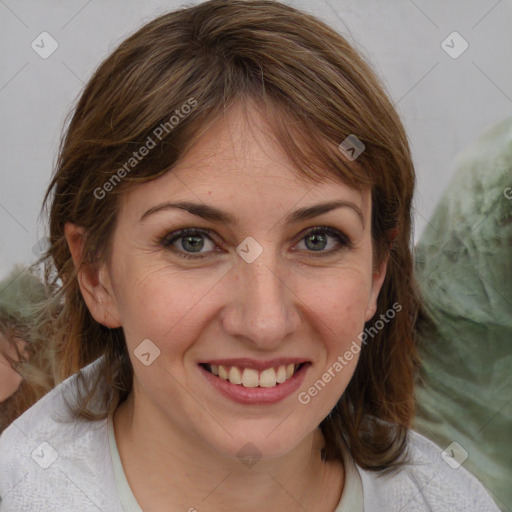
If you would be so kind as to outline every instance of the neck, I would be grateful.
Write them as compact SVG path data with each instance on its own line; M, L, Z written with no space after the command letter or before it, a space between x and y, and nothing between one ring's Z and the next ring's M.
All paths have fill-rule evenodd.
M116 441L126 476L133 493L144 510L188 511L213 512L224 510L240 510L255 512L268 509L283 510L334 511L340 499L344 478L343 465L339 462L324 462L321 457L324 438L319 428L314 431L285 456L273 459L263 459L244 464L242 460L223 457L203 444L200 439L191 439L189 434L182 432L163 422L152 422L150 430L143 407L134 407L133 393L116 410L113 418Z

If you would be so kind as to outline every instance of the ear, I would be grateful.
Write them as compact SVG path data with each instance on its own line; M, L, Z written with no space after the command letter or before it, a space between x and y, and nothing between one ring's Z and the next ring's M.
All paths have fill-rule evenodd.
M99 323L110 328L116 328L121 326L116 298L112 288L111 282L107 265L103 263L97 267L82 261L82 257L84 245L84 228L79 227L69 222L64 225L64 232L72 257L74 265L77 270L77 279L82 295L93 318Z
M374 315L377 309L377 300L385 278L387 269L387 264L389 256L387 255L378 267L379 268L374 269L372 276L372 287L367 309L365 315L365 322L369 321Z

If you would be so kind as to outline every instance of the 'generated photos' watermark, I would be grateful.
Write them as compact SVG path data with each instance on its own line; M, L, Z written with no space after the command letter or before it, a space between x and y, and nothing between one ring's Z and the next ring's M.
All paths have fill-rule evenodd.
M192 96L180 108L175 110L173 115L167 121L163 122L153 130L152 134L148 136L145 142L138 150L133 152L131 157L100 187L94 189L93 194L96 199L101 200L105 197L107 193L112 191L118 183L129 174L150 151L156 147L158 143L172 131L181 121L187 117L190 113L199 104Z

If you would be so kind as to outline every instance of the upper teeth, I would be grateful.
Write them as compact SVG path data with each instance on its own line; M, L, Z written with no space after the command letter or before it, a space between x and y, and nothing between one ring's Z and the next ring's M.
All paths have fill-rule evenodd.
M250 368L239 368L235 366L229 367L211 364L210 367L212 373L217 376L234 384L242 385L245 387L272 387L279 383L283 383L293 375L297 366L293 364L283 365L276 368L269 368L264 370L259 373L258 370Z

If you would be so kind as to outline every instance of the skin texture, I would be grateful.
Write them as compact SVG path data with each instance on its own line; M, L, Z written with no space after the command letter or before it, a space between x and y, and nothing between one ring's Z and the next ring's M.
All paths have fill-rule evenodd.
M0 403L4 401L15 393L18 389L23 379L23 378L11 365L4 355L0 351ZM8 355L14 359L16 358L16 352L10 344L4 334L0 332L0 348L8 354ZM19 338L14 338L21 350L24 341Z
M96 269L83 269L79 275L81 290L94 319L110 328L123 326L134 371L134 386L129 398L114 411L115 436L128 481L143 510L187 510L193 506L199 511L238 510L252 511L305 509L309 511L334 510L340 498L344 479L342 463L320 461L320 449L324 441L318 425L334 406L348 384L357 364L357 354L307 406L298 402L298 393L308 389L347 351L376 310L376 300L385 276L385 262L377 269L372 268L371 199L369 190L357 191L340 182L312 183L292 168L256 111L251 112L248 120L236 105L201 138L172 171L153 181L135 185L123 195L109 262ZM249 357L260 360L299 356L312 363L299 390L275 405L241 405L222 396L203 376L197 362L217 358ZM239 222L233 225L203 219L180 209L162 210L139 221L144 212L161 203L181 200L204 203L233 213ZM195 254L182 238L173 243L174 251L161 245L161 239L181 228L213 229L212 237L203 236L202 260L184 259L179 254ZM283 218L296 209L333 200L345 200L361 210L363 221L351 207L342 207L300 223L286 225ZM349 248L324 232L325 242L317 242L320 249L315 251L308 231L323 224L332 227L351 239ZM235 250L250 235L264 250L253 263L246 263ZM161 350L158 358L145 367L133 352L147 338ZM67 223L66 235L74 261L79 264L82 229ZM246 442L255 445L263 458L249 468L236 457Z

